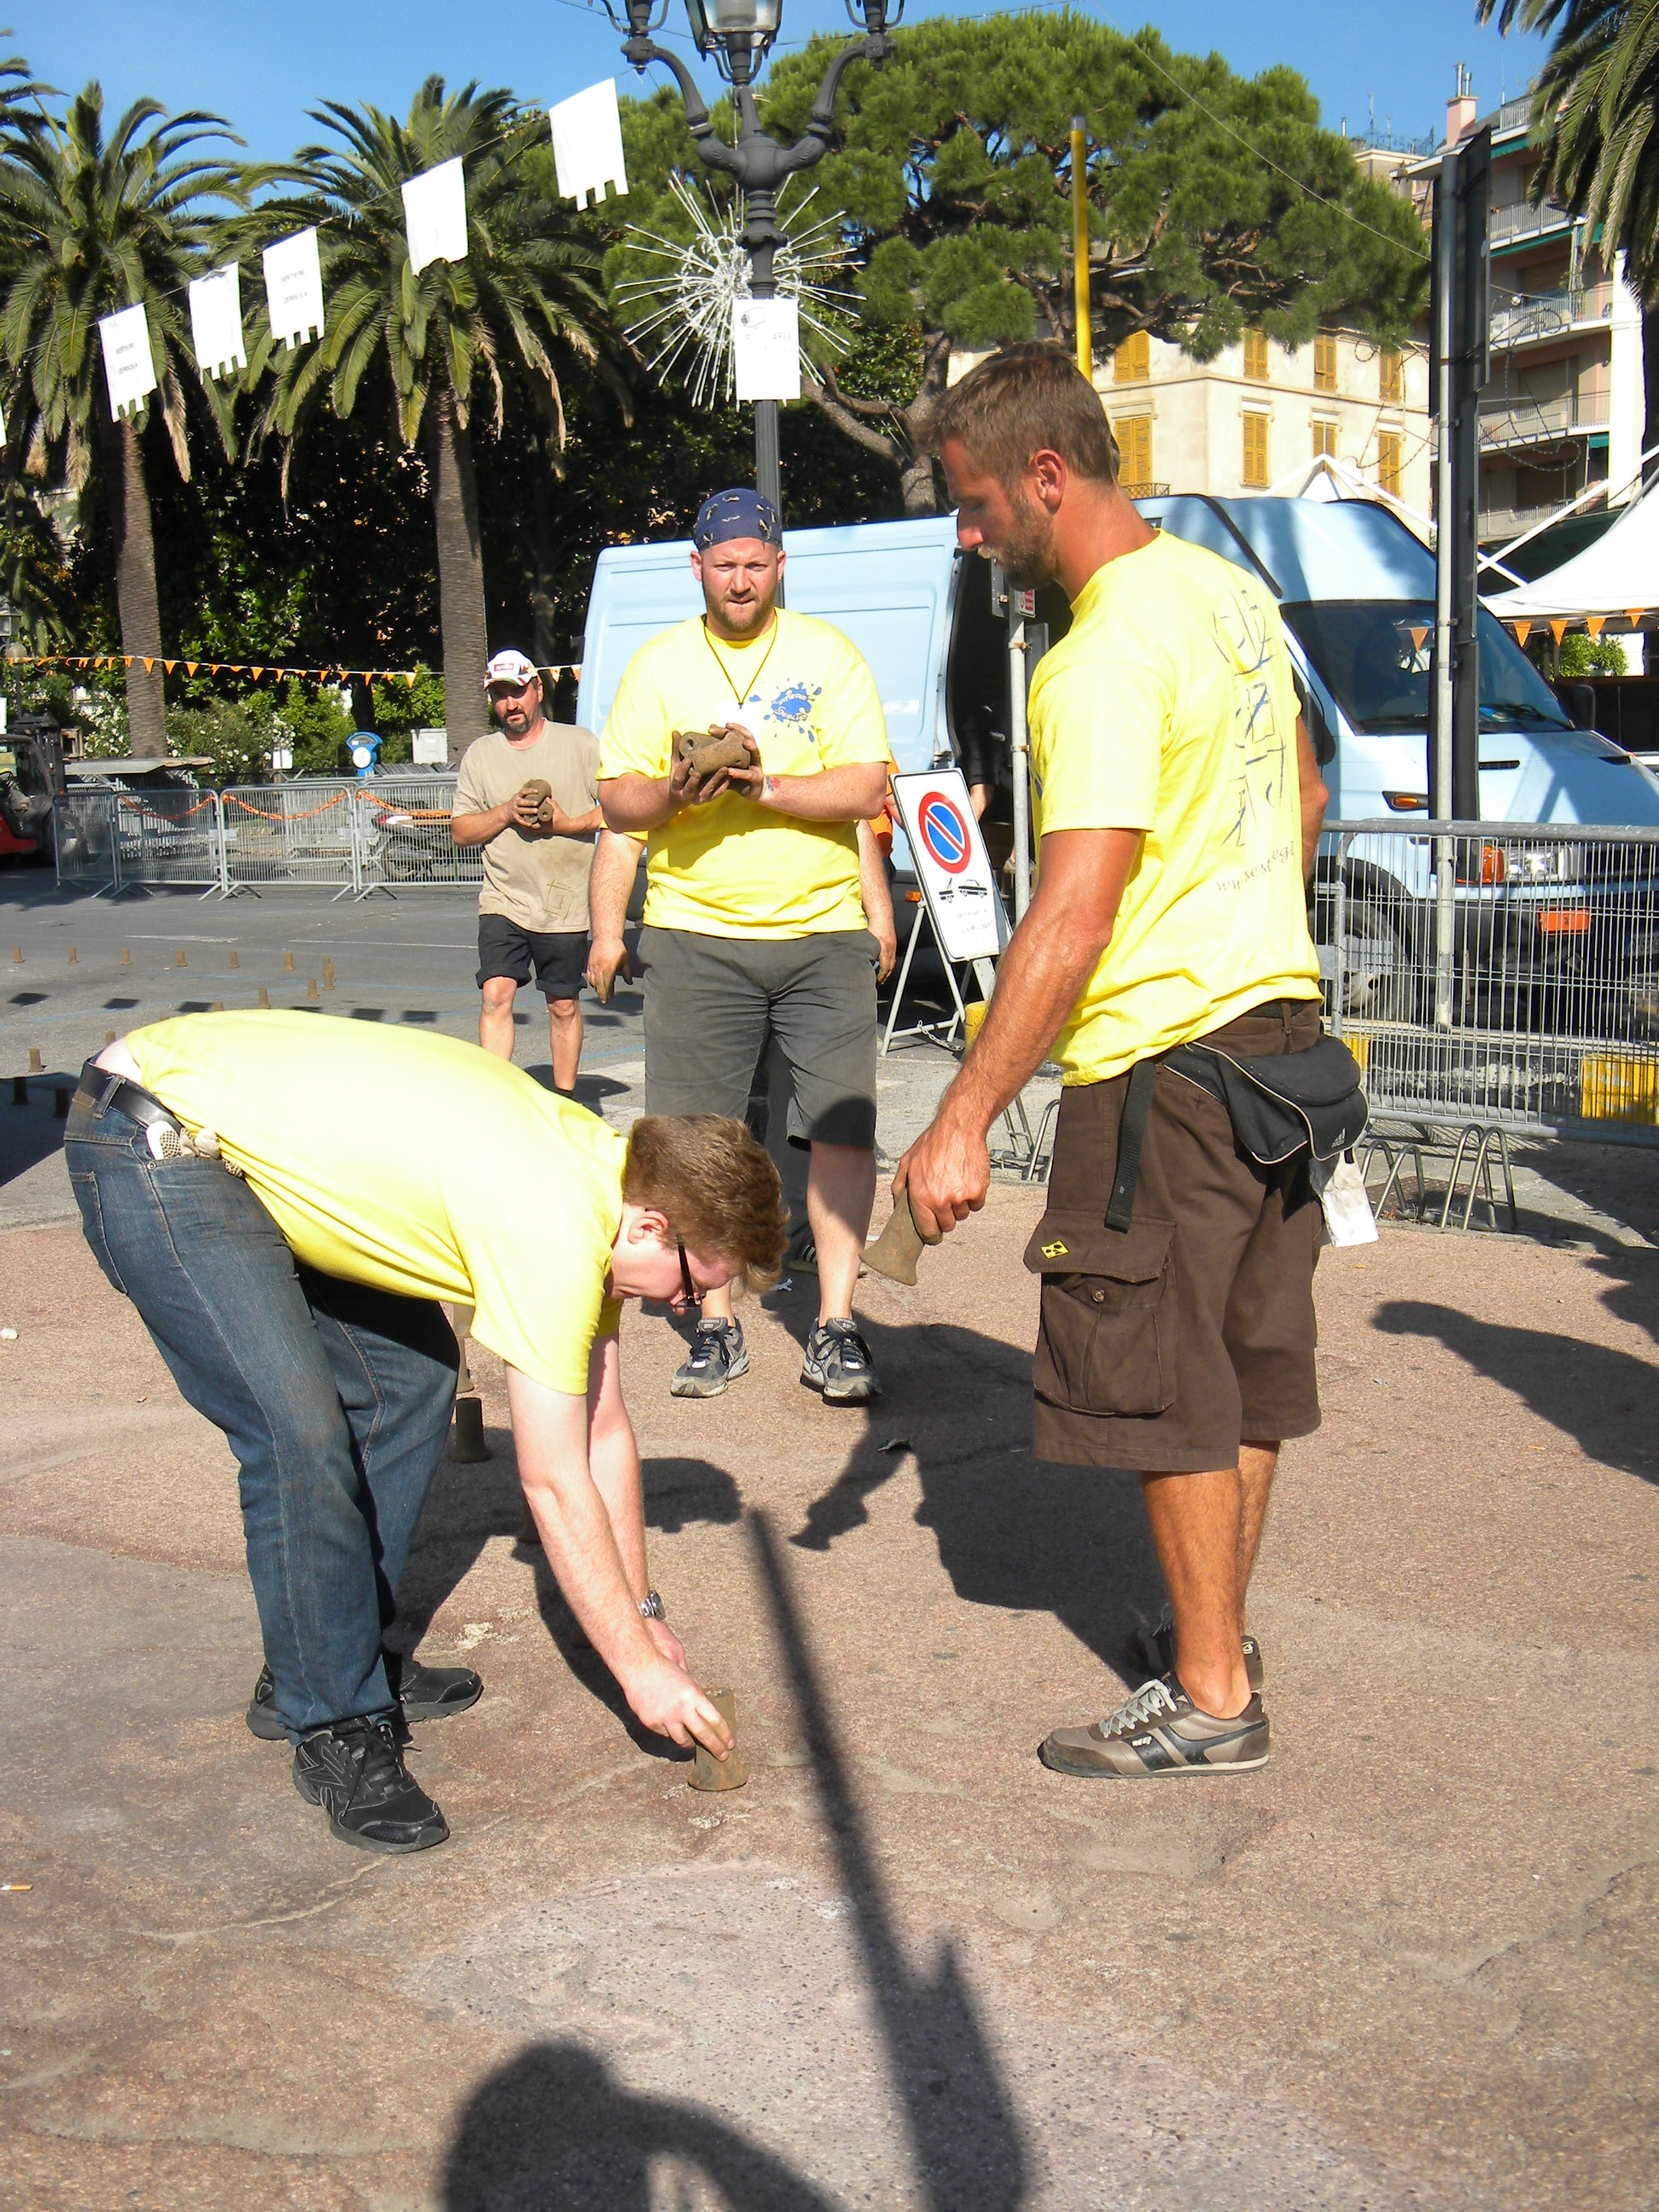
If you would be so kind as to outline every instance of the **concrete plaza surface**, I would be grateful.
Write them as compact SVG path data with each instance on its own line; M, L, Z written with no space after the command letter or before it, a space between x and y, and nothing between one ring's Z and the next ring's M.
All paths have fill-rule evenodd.
M754 1369L724 1400L688 1407L665 1395L681 1340L663 1316L629 1310L623 1370L645 1458L653 1575L703 1680L734 1687L749 1786L714 1798L688 1790L684 1759L634 1728L534 1555L515 1547L520 1513L499 1364L477 1355L493 1459L440 1471L404 1582L407 1626L428 1656L477 1664L487 1692L473 1712L418 1729L411 1761L454 1832L438 1851L387 1862L341 1846L240 1717L260 1658L227 1448L184 1407L131 1310L104 1283L64 1206L45 1140L0 1247L0 1881L33 1887L0 1895L0 2203L39 2207L690 2208L1161 2208L1632 2207L1659 2203L1651 2148L1659 2097L1659 1656L1655 1653L1659 1260L1636 1228L1547 1243L1389 1229L1378 1248L1326 1256L1319 1273L1324 1429L1287 1452L1253 1597L1276 1745L1265 1773L1206 1783L1091 1784L1048 1774L1034 1753L1049 1726L1098 1716L1132 1680L1126 1638L1161 1601L1133 1483L1033 1462L1028 1446L1035 1291L1018 1259L1042 1197L1006 1184L907 1291L874 1281L860 1295L888 1394L866 1413L826 1409L796 1382L807 1285L746 1307ZM47 1063L72 1066L116 989L99 970ZM203 925L245 931L242 963L196 995L248 1002L258 929L212 908Z

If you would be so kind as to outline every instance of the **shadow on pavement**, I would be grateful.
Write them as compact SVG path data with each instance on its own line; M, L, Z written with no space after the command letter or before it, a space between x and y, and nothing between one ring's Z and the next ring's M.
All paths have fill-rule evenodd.
M1534 1414L1577 1441L1588 1456L1651 1483L1659 1483L1659 1453L1652 1436L1651 1406L1658 1373L1654 1364L1618 1349L1550 1332L1483 1322L1448 1306L1397 1299L1380 1307L1373 1324L1381 1334L1435 1339L1476 1370L1514 1393ZM1607 1299L1610 1310L1654 1330L1656 1322L1652 1281L1627 1300L1616 1291ZM1627 1281L1621 1289L1634 1293L1636 1287Z
M906 2118L923 2201L939 2212L1012 2212L1024 2199L1027 2160L1017 2117L950 1943L943 1944L932 1975L916 1975L896 1940L848 1778L847 1766L775 1539L765 1515L752 1511L750 1525L787 1672L814 1760L811 1773L852 1911L853 1925L889 2059L888 2071Z
M799 1549L823 1551L867 1522L866 1499L913 1456L923 1490L917 1522L936 1532L940 1559L958 1597L970 1603L1052 1613L1105 1664L1122 1668L1136 1623L1155 1621L1164 1603L1164 1586L1133 1474L1038 1462L1031 1456L1030 1357L970 1330L944 1323L905 1329L862 1322L885 1385L885 1395L866 1414L866 1428L834 1485L811 1503L805 1524L789 1540Z
M762 1514L748 1520L791 1688L814 1756L811 1774L851 1911L850 1918L909 2140L921 2203L939 2212L1015 2212L1026 2196L1028 2162L1018 2119L951 1946L945 1945L931 1973L918 1975L899 1944L850 1784L846 1762L775 1535ZM538 2212L572 2205L635 2206L653 2203L653 2163L671 2159L717 2191L733 2212L830 2212L834 2200L722 2118L690 2102L635 2093L618 2081L603 2057L574 2042L541 2041L523 2051L480 2084L464 2111L445 2162L441 2202L445 2212ZM691 2203L683 2172L677 2203Z
M447 2160L440 2202L445 2212L540 2212L574 2206L645 2207L654 2202L650 2169L658 2158L671 2157L695 2168L736 2212L832 2212L831 2201L720 2119L690 2104L633 2093L617 2081L604 2060L575 2043L543 2042L528 2048L483 2081L469 2101Z
M511 1431L493 1428L485 1432L492 1458L475 1465L443 1461L429 1490L398 1595L398 1620L393 1640L404 1650L416 1650L441 1606L470 1571L489 1537L519 1534L524 1508ZM576 1623L539 1548L524 1547L515 1554L533 1571L538 1609L548 1634L573 1674L611 1711L643 1753L670 1761L683 1761L688 1755L637 1722L613 1678ZM727 1526L738 1521L742 1508L732 1475L704 1460L679 1457L642 1461L646 1525L672 1534L701 1520Z

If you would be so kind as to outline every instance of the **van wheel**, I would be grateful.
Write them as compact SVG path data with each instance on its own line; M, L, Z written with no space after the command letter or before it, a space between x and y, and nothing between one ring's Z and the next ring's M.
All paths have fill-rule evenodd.
M1347 1016L1380 1021L1401 1021L1412 1019L1415 997L1409 941L1381 906L1368 898L1353 897L1345 904L1343 939L1340 946L1344 1014Z

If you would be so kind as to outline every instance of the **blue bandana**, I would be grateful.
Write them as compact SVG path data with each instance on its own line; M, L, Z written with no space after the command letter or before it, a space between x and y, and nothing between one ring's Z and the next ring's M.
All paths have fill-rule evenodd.
M697 516L693 532L694 547L700 551L714 544L733 539L753 539L771 545L781 544L781 530L777 513L770 501L750 488L732 488L714 494L704 502Z

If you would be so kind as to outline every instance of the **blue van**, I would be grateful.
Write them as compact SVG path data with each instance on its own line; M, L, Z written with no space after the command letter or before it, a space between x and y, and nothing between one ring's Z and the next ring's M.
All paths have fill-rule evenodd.
M1432 556L1388 508L1376 502L1171 495L1140 502L1148 519L1254 573L1280 602L1293 658L1335 744L1326 770L1332 819L1376 820L1426 811L1429 676L1435 589ZM1003 623L992 609L989 564L961 554L951 517L793 532L787 535L787 605L836 623L865 653L881 690L893 755L902 770L921 770L952 759L969 715L1004 702L1008 665ZM1659 826L1659 787L1610 740L1576 727L1508 632L1481 615L1481 817L1487 820ZM606 547L599 558L586 629L578 716L599 732L633 652L656 631L702 610L686 541ZM1057 637L1067 623L1062 595L1044 593L1039 609Z

